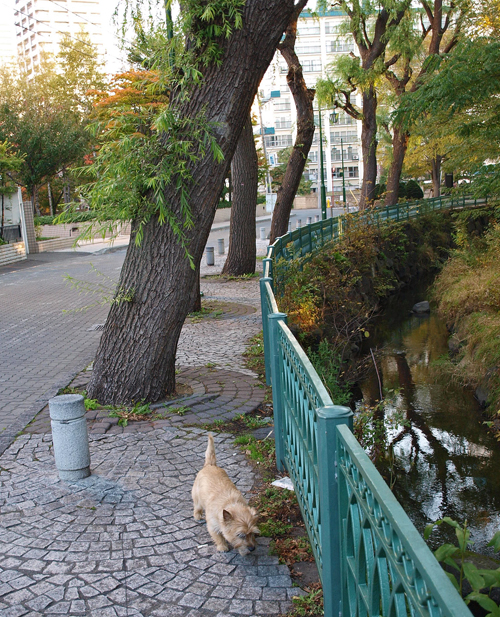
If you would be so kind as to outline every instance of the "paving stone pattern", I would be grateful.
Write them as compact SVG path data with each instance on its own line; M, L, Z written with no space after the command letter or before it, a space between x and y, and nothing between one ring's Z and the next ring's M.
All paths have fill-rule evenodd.
M304 593L292 585L288 569L269 553L267 539L260 538L255 552L242 558L237 552L217 553L204 524L193 521L190 490L197 471L203 466L207 434L200 428L185 426L228 419L257 407L264 397L253 372L245 368L242 355L248 338L261 330L257 279L242 282L207 278L200 283L206 299L235 304L229 316L184 324L178 351L179 382L184 383L191 394L155 406L162 418L121 427L103 412L88 412L92 476L73 484L60 481L54 464L47 400L76 376L75 385L84 386L91 373L82 369L93 359L101 332L90 328L105 321L108 307L96 306L84 312L62 313L89 303L62 280L66 272L79 279L89 278L90 262L116 281L125 254L120 251L106 255L65 255L63 262L51 255L37 256L38 262L9 269L0 274L0 366L0 448L0 525L0 617L75 615L95 617L188 617L253 615L261 617L280 615L289 609L291 597ZM244 494L249 495L255 482L254 471L228 435L217 435L216 442L217 460ZM190 407L183 416L167 411L174 404ZM214 270L202 265L202 275L220 270L222 259ZM25 432L14 440L16 433L32 420Z
M102 331L89 331L92 326L105 321L110 306L92 306L86 310L76 310L96 303L99 298L91 295L83 295L71 287L65 279L68 274L78 280L103 282L91 270L91 265L111 279L117 282L125 254L123 250L100 255L79 253L41 254L26 261L0 269L0 447L0 454L59 390L67 385L94 358ZM260 306L257 280L224 282L219 279L202 278L201 287L207 299L243 304L257 310L250 315L247 310L231 319L218 320L214 319L185 324L179 341L177 361L180 367L200 367L209 363L221 368L240 371L250 376L255 375L245 367L242 356L248 339L260 330ZM224 257L216 255L216 266L210 267L202 263L201 276L216 274L222 269Z
M245 414L258 408L264 402L264 390L261 383L253 377L233 371L218 370L214 368L198 367L180 370L176 381L189 387L193 394L153 404L151 408L156 412L154 419L143 421L135 421L128 423L125 427L118 425L118 418L109 416L109 410L90 410L86 412L89 430L93 433L110 434L145 432L162 427L171 426L212 424L215 420L227 421L240 414ZM29 434L51 433L50 423L49 408L48 404L23 431ZM70 384L75 387L84 388L90 377L91 371L84 371ZM181 415L174 411L184 407Z
M92 477L73 483L59 481L54 465L49 435L23 435L1 456L0 537L0 613L3 617L70 615L98 617L119 616L185 617L237 615L277 615L290 609L290 597L303 593L292 585L287 566L279 565L277 557L268 555L267 541L261 538L254 553L242 558L237 552L217 553L204 524L193 521L190 491L196 472L202 467L207 435L200 429L180 429L168 427L144 433L90 436ZM219 435L215 439L218 462L247 496L255 481L254 472L241 453L233 449L231 436Z

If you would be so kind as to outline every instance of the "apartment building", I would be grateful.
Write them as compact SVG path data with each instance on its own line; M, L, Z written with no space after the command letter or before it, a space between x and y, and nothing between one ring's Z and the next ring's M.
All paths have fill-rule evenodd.
M77 40L82 28L88 33L93 44L97 46L100 55L104 56L106 49L103 33L100 0L15 0L14 11L14 23L16 34L16 42L18 57L23 66L28 72L35 71L37 66L40 62L42 52L57 54L61 38L65 33Z
M361 124L340 110L322 110L323 155L324 161L324 176L327 193L334 196L336 202L341 198L343 181L342 174L342 150L344 162L345 185L348 196L359 189L363 175L361 149ZM357 49L351 36L341 34L340 26L345 18L344 14L339 10L333 10L325 13L318 18L313 18L308 11L302 13L298 22L298 35L295 48L302 65L307 86L314 87L318 79L325 74L325 68L340 54L357 53ZM261 84L261 97L262 133L270 166L277 164L277 153L284 148L293 145L296 134L296 113L293 97L287 86L286 78L288 67L278 51ZM314 102L316 129L305 172L306 178L312 181L313 191L317 191L320 185L319 164L319 116L317 100ZM361 100L353 96L353 102L360 104Z

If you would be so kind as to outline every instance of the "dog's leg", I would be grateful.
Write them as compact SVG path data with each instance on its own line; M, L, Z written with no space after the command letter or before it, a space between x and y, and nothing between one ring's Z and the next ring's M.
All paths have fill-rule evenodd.
M195 520L198 521L202 519L203 517L203 508L196 504L195 504L194 508L194 512L193 515Z
M214 527L207 521L207 528L210 535L216 546L218 552L225 552L229 551L229 547L226 541L220 532L216 531Z

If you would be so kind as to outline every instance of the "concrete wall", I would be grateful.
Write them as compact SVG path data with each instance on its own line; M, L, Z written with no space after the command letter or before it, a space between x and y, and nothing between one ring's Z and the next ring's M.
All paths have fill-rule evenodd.
M0 266L9 264L23 260L27 259L24 242L18 242L0 246Z
M318 208L318 193L311 193L313 194L296 196L294 200L293 205L294 209L307 209Z
M54 239L43 241L37 241L38 248L38 252L48 252L73 247L76 238L54 238Z

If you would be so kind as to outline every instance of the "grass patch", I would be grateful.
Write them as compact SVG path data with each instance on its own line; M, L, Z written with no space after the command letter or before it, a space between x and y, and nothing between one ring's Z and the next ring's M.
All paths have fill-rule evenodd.
M444 368L462 382L475 387L480 385L488 391L489 414L497 419L500 415L500 377L498 369L500 362L500 272L498 268L498 255L500 251L500 224L493 222L487 232L481 237L469 238L469 242L460 235L462 247L454 252L434 283L434 296L438 304L438 311L448 324L453 327L453 339L456 343L455 355L448 367L444 364Z
M263 334L262 332L249 339L247 348L243 355L245 359L245 366L249 369L257 373L258 377L263 380L265 379L265 368L264 351Z
M321 588L313 590L305 596L297 596L291 599L294 607L291 613L288 613L289 617L318 617L324 615L323 602L323 592Z

